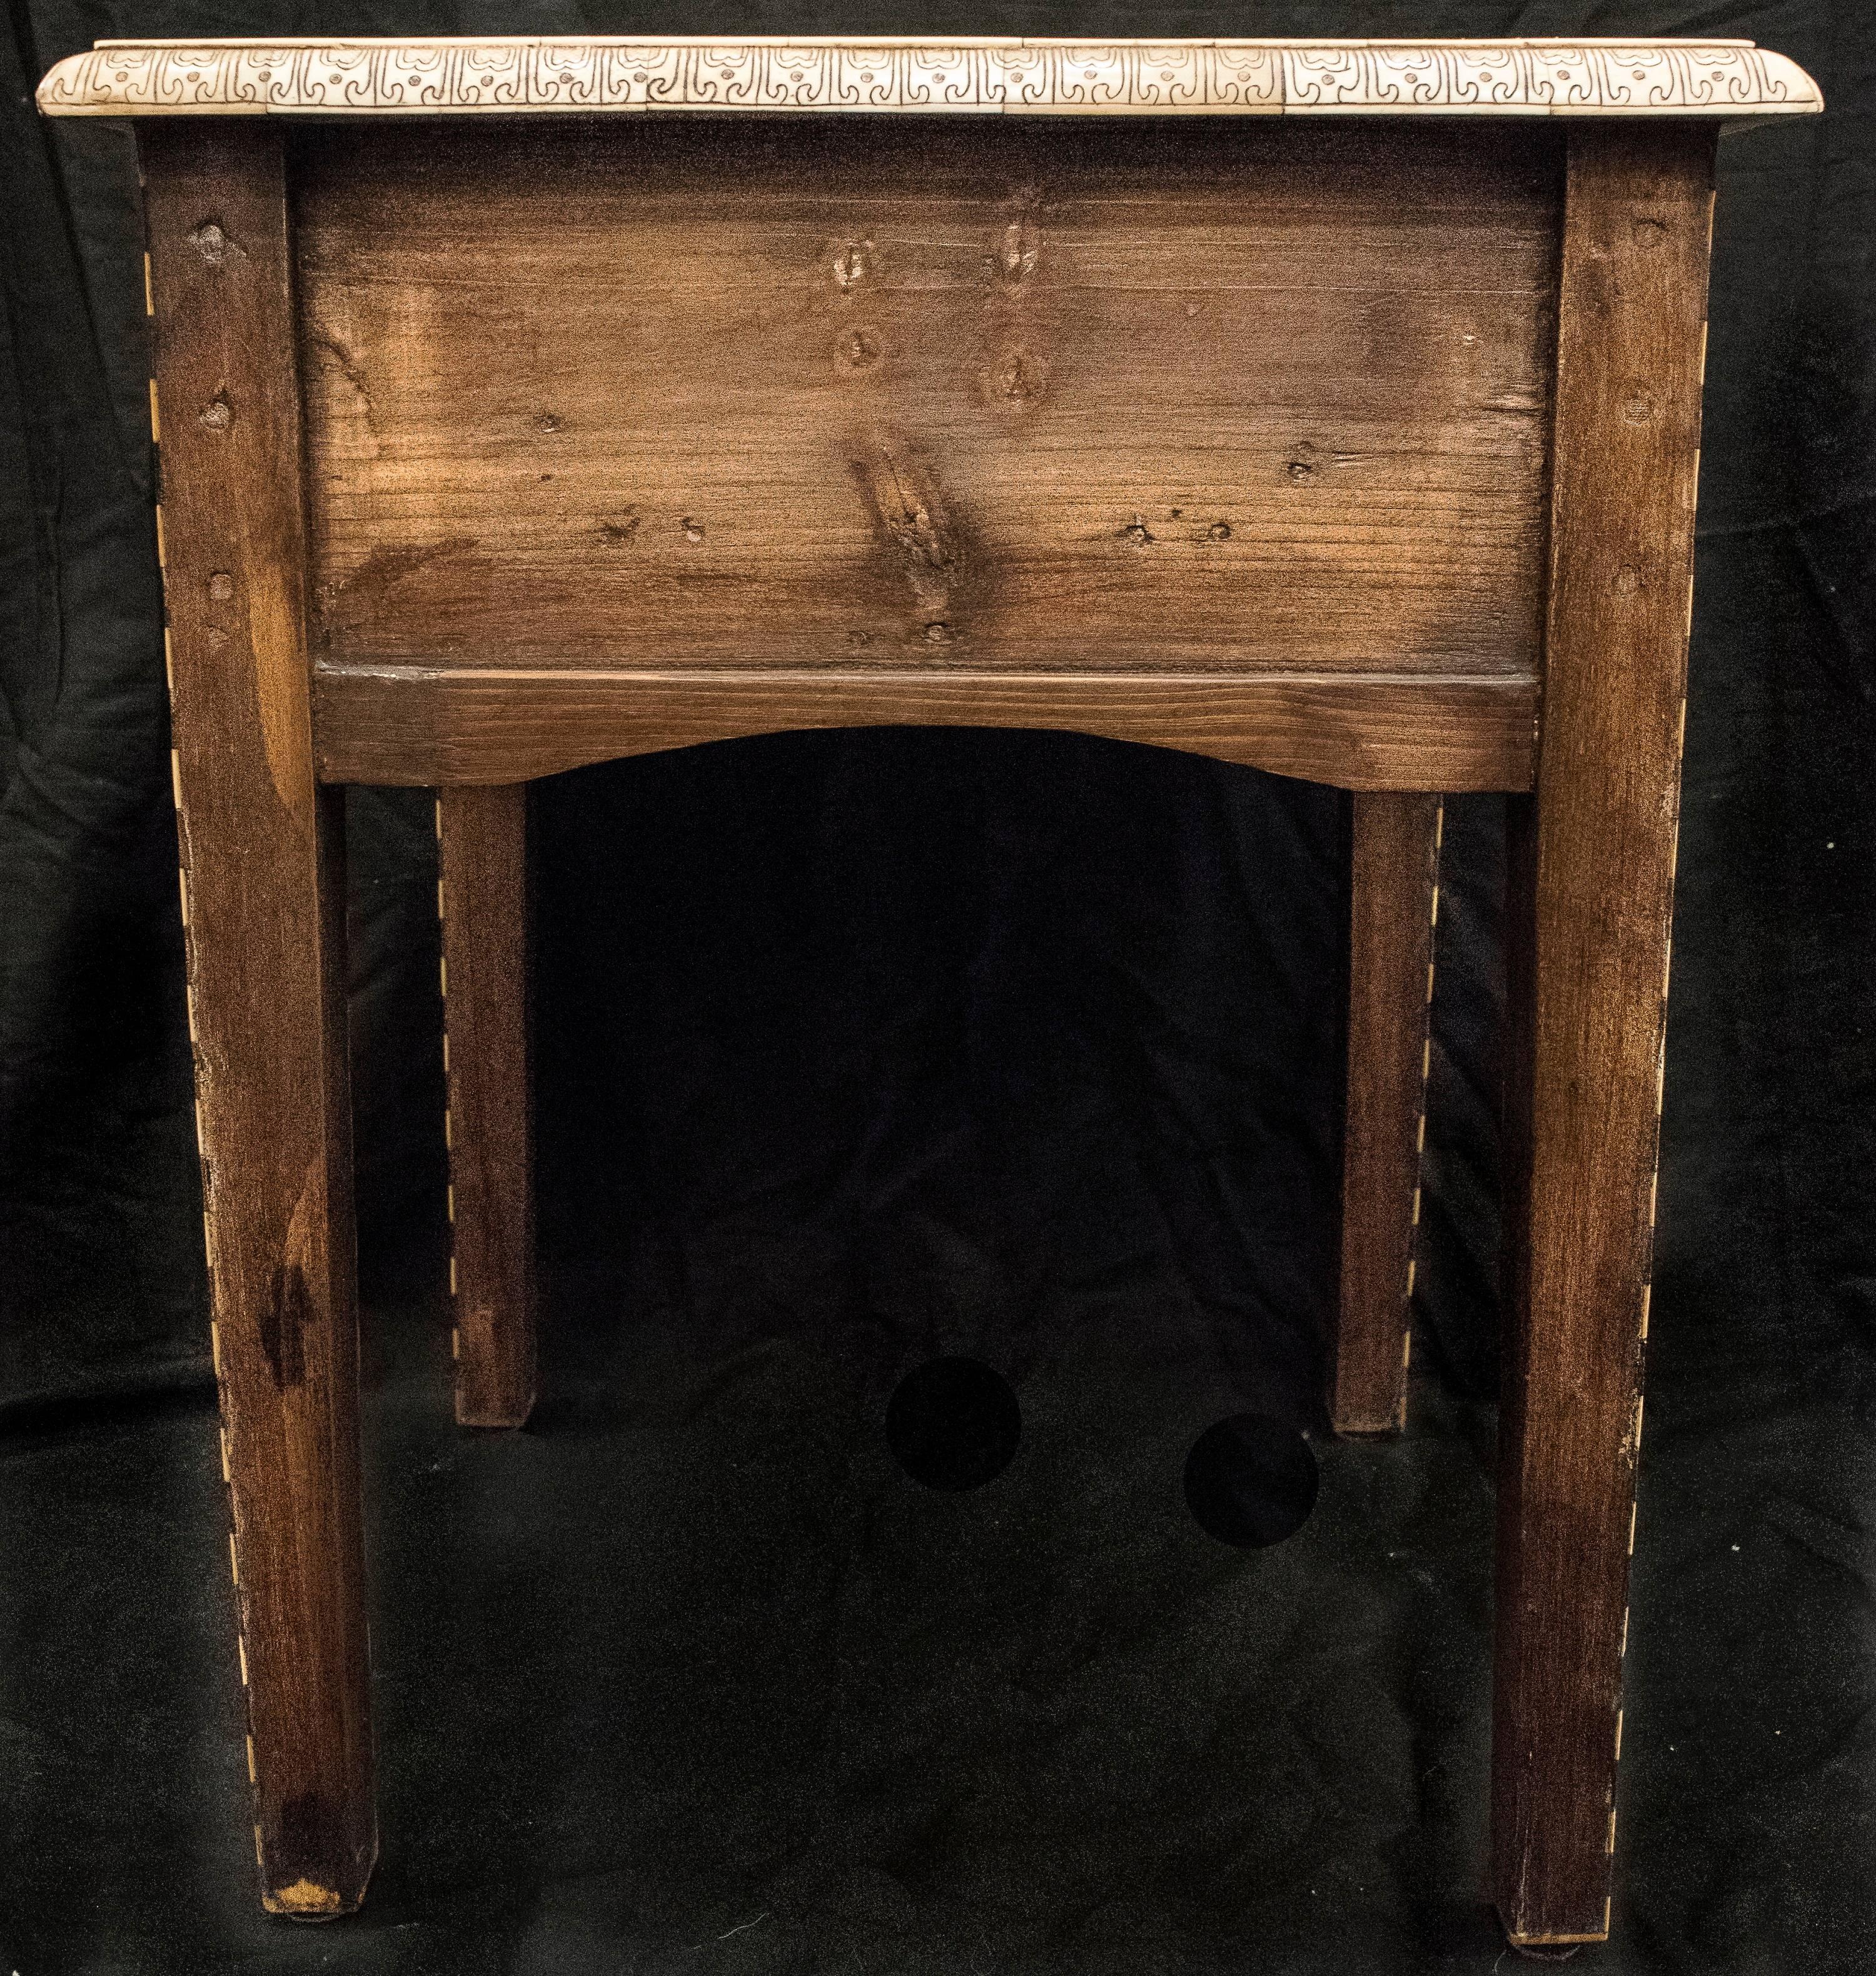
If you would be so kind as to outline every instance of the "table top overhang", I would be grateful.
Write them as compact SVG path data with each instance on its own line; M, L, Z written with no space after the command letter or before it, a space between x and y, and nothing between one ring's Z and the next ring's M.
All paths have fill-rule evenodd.
M38 89L40 110L53 116L262 115L338 117L706 111L1160 116L1169 114L1712 117L1735 123L1818 112L1824 107L1818 86L1791 60L1745 41L1631 39L1097 41L1009 38L532 38L110 41L59 62Z

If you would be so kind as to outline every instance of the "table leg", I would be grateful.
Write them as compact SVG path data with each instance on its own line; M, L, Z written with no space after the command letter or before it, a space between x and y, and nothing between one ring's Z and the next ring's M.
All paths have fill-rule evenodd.
M262 1901L272 1912L316 1918L348 1911L360 1901L376 1852L360 1471L357 1355L345 1010L342 792L316 785L309 703L298 398L291 301L291 254L279 132L255 119L173 137L160 127L141 132L158 370L152 398L162 464L158 542L164 563L177 800L214 1349L222 1408L222 1470L229 1483Z
M526 785L444 789L437 802L449 1161L456 1419L464 1426L518 1427L527 1419L535 1393L535 1291L527 974Z
M1346 1101L1344 1117L1340 1294L1331 1414L1335 1431L1346 1434L1386 1433L1404 1424L1408 1332L1417 1224L1442 803L1437 795L1362 792L1353 796Z
M1710 131L1589 125L1571 134L1562 261L1546 673L1536 792L1511 802L1504 1250L1507 1338L1500 1432L1493 1889L1506 1932L1518 1946L1600 1940L1608 1933L1623 1660L1651 1245L1693 542L1713 143Z

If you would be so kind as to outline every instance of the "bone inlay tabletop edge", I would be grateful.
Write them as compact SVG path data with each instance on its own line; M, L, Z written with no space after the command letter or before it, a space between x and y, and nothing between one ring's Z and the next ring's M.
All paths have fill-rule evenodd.
M1383 41L1202 40L1154 42L1025 38L561 38L123 41L103 42L57 64L38 87L38 105L48 115L293 115L331 117L714 110L1067 115L1703 116L1739 120L1815 113L1824 107L1818 87L1794 62L1745 41L1557 39Z

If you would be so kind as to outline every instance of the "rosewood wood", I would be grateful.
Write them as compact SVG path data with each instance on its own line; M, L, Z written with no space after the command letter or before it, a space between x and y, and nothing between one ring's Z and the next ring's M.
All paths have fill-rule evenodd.
M1572 133L1564 228L1544 720L1536 792L1512 804L1505 1259L1507 1345L1501 1427L1494 1747L1493 1893L1512 1941L1534 1945L1598 1940L1608 1933L1627 1601L1651 1244L1691 581L1713 163L1710 133L1655 125Z
M265 125L170 127L146 133L143 150L158 383L163 552L190 993L216 1369L220 1388L263 1902L275 1912L327 1915L357 1905L376 1856L360 1478L340 792L320 790L314 776L304 624L304 552L289 231L280 133Z
M1414 1237L1417 1229L1442 804L1437 795L1364 794L1352 802L1348 1006L1338 1316L1330 1411L1338 1434L1379 1434L1404 1424Z
M437 805L450 1200L456 1420L466 1427L520 1427L535 1396L535 1280L529 1046L525 785L443 790Z

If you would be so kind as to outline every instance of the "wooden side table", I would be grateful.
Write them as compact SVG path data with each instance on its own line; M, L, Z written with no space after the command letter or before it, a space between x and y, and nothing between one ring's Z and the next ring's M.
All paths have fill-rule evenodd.
M1818 95L1799 70L1747 43L740 41L611 39L104 44L61 64L40 91L48 113L137 118L146 189L160 530L215 1341L266 1905L301 1916L342 1912L361 1898L375 1854L360 1477L337 784L434 785L441 835L460 1418L518 1422L532 1400L532 1208L525 1088L524 784L582 762L775 729L877 722L1032 725L1179 746L1353 790L1352 958L1341 1331L1331 1414L1344 1431L1398 1420L1402 1393L1441 790L1512 792L1506 1371L1502 1414L1492 1892L1518 1945L1591 1941L1606 1934L1668 958L1714 146L1725 121L1815 111Z

